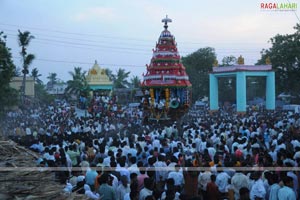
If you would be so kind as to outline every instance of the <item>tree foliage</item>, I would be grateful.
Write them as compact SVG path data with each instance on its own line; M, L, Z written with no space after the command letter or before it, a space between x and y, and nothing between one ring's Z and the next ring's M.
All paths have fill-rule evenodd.
M34 79L34 82L38 84L42 84L42 81L39 77L43 76L39 73L39 72L37 68L34 68L33 70L32 68L31 75Z
M23 65L23 69L22 72L25 76L29 73L29 69L28 69L30 64L31 64L35 57L33 54L28 54L27 49L32 39L34 39L34 35L33 37L29 31L20 32L22 31L18 30L19 34L18 35L18 43L21 48L20 54L22 58Z
M237 58L235 56L231 55L229 56L225 56L222 60L222 65L220 66L232 66L236 64L237 62Z
M40 104L49 105L55 98L56 97L47 93L47 92L44 84L40 84L39 83L35 84L35 96L39 103Z
M56 84L58 79L57 78L57 73L49 73L48 77L46 78L50 81L46 84L50 87L53 87L54 84Z
M209 95L209 72L213 70L212 69L213 64L216 59L216 55L214 49L210 47L205 47L207 48L201 48L195 52L185 57L182 57L182 62L186 68L186 71L189 76L190 81L192 84L192 93L193 101L198 100L198 99Z
M69 72L69 73L72 77L72 80L67 81L67 83L68 85L66 89L67 93L72 94L78 95L83 94L81 95L87 96L88 94L88 89L89 91L88 85L86 79L86 71L82 71L82 68L80 67L74 67L74 71Z
M23 78L21 91L22 97L22 101L24 101L25 90L26 82L26 76L29 72L29 67L35 58L36 57L32 54L28 54L27 49L32 39L34 39L34 38L29 31L22 32L19 30L18 29L19 34L18 35L18 43L21 48L20 54L22 59L23 69L22 68Z
M291 34L281 35L279 34L274 37L270 39L271 45L272 44L271 48L267 49L263 49L261 52L261 59L257 63L258 65L265 64L270 61L273 69L275 70L276 80L276 87L277 93L285 92L298 95L300 91L300 83L299 85L300 79L300 24L297 24L295 28L295 33Z
M127 79L129 78L129 76L130 72L126 72L125 69L120 69L122 68L118 69L117 73L116 74L112 74L113 81L114 85L114 88L127 88L131 85L130 84Z
M132 88L139 88L140 86L141 81L139 77L137 76L133 76L130 80L130 84Z
M113 81L113 73L111 69L107 68L106 67L105 72L111 81L112 79Z
M0 32L0 110L1 114L3 112L5 107L8 107L16 104L18 99L18 92L10 87L9 84L14 74L16 69L14 64L13 63L12 56L10 50L6 45L6 36L2 33L4 32Z

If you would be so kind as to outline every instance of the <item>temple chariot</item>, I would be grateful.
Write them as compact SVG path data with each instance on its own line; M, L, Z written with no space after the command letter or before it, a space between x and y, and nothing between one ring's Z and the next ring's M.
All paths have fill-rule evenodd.
M144 114L146 119L159 121L176 120L183 116L188 110L191 103L191 88L192 86L190 82L184 66L181 62L181 58L179 54L175 40L175 38L168 29L168 23L173 21L167 17L161 20L164 24L164 29L161 33L155 47L153 50L153 55L149 65L146 65L147 70L146 74L143 74L143 80L141 84L141 87L144 94L143 100Z

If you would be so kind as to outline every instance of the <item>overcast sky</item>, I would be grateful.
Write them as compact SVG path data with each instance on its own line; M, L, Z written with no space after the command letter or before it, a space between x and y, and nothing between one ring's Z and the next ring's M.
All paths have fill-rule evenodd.
M58 73L58 78L66 81L70 79L69 71L73 71L74 66L81 67L87 71L93 64L96 59L102 68L110 68L114 73L119 67L131 72L131 76L136 75L141 76L146 70L144 65L149 64L152 55L152 51L163 28L161 21L167 14L173 21L169 26L169 30L175 36L180 55L185 56L201 48L209 46L215 48L219 63L224 56L233 55L237 57L242 54L245 59L245 64L253 64L259 59L261 49L270 47L269 39L277 34L294 33L293 27L299 22L295 14L300 15L300 0L289 1L299 4L296 13L291 11L278 12L272 11L261 11L260 4L265 1L255 0L246 1L236 0L212 0L206 1L198 0L66 0L0 0L0 28L8 37L7 42L12 51L16 66L20 67L19 49L17 41L17 29L30 31L35 37L27 51L36 55L36 59L30 67L30 72L35 66L43 76L41 80L46 81L46 77L52 72ZM288 0L266 1L267 2L284 3Z

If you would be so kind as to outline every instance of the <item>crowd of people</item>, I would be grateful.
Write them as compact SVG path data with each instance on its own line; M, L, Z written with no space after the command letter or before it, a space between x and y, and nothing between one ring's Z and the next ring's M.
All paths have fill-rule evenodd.
M300 175L299 169L300 163L300 118L296 113L281 111L250 111L242 115L227 112L222 110L211 114L206 107L199 110L192 110L181 120L163 123L142 124L142 111L138 108L127 110L112 110L113 114L107 115L102 113L86 117L77 115L65 101L51 106L7 113L7 118L3 124L3 129L10 138L40 154L40 158L37 162L37 166L54 167L57 180L66 185L65 191L84 193L89 198L94 199L113 200L117 199L121 200L134 199L140 200L157 199L238 199L242 200L251 199L260 199L273 200L298 199L300 195L299 185Z

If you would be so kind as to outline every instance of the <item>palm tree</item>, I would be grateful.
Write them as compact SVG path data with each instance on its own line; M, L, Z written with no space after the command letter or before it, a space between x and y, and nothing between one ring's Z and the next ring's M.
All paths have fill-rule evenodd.
M68 73L72 76L73 80L77 80L81 81L85 80L86 71L82 71L82 68L80 67L74 67L74 72L70 72Z
M74 72L70 72L68 73L72 76L72 80L70 80L67 82L68 86L66 89L67 92L71 94L74 94L79 95L81 91L87 94L88 88L87 82L86 79L86 71L82 71L82 68L80 67L74 67Z
M130 80L130 84L132 88L139 88L140 87L140 83L141 81L139 77L137 76L133 76Z
M22 33L19 29L18 31L19 32L18 37L18 42L20 47L22 48L20 53L22 58L23 65L23 69L22 71L23 75L22 88L22 103L24 103L25 91L26 76L29 72L29 65L31 64L35 57L33 54L28 54L26 50L27 46L28 47L31 40L35 37L31 35L29 31L26 31Z
M46 78L50 80L49 81L47 84L47 87L53 88L51 87L55 86L53 85L57 83L57 74L55 73L49 73L49 76Z
M107 69L106 67L105 72L111 81L112 80L113 80L114 75L113 74L112 70L108 68Z
M126 72L125 69L120 69L118 70L116 75L113 75L114 87L115 88L126 88L130 85L128 81L127 80L128 76L129 77L130 72Z
M34 83L41 84L42 84L42 80L41 80L38 78L42 76L43 75L39 74L39 72L37 68L34 68L33 70L32 68L31 75L34 79Z

